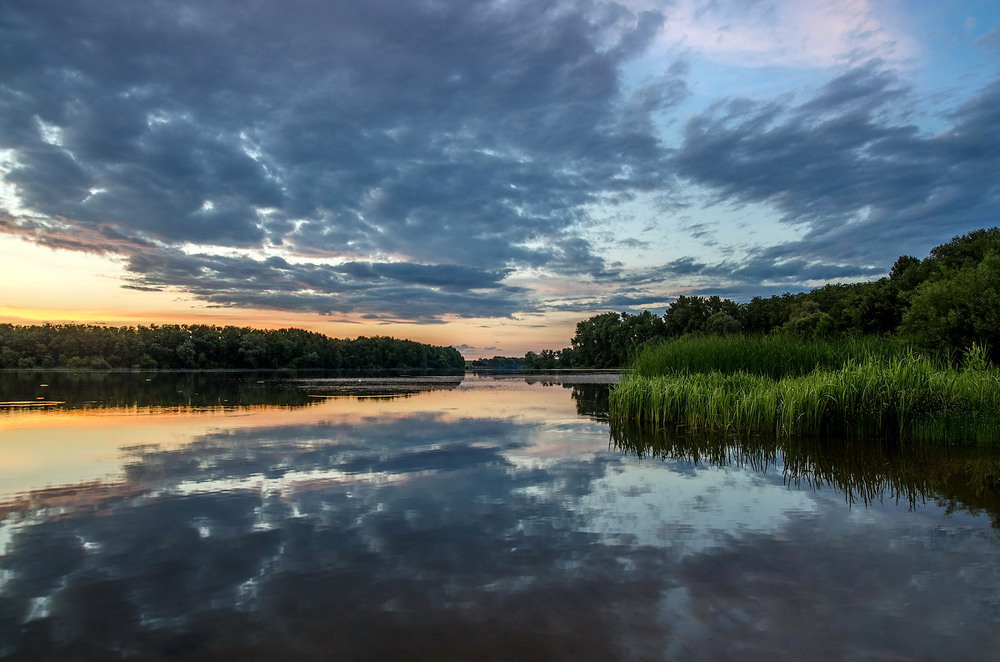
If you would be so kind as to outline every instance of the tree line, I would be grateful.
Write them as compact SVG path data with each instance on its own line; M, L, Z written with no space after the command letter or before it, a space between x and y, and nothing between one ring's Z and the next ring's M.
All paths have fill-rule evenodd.
M497 372L517 372L522 371L525 367L525 358L519 357L511 357L495 356L491 358L480 358L469 362L469 366L474 372L479 370Z
M745 304L714 296L679 296L661 317L646 311L636 315L618 311L600 314L578 323L570 347L557 351L529 352L525 357L526 369L581 368L611 368L623 366L638 347L644 343L694 334L755 334L786 333L808 339L832 338L845 335L894 335L924 350L958 353L975 344L986 347L994 363L1000 358L1000 227L969 232L933 249L923 260L907 255L900 256L890 268L888 276L864 283L828 284L806 292L754 298Z
M260 330L247 327L195 325L161 325L116 327L84 324L26 325L0 324L0 369L73 368L96 369L299 369L362 370L388 369L457 374L464 372L464 359L456 349L385 337L338 339L299 329Z

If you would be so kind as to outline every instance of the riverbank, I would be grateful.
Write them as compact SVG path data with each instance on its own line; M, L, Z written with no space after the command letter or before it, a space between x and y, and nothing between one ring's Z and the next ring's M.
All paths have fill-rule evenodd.
M992 442L1000 441L1000 372L988 364L984 349L974 346L956 367L940 357L922 356L892 340L868 338L846 340L838 343L813 343L778 337L757 338L736 336L729 338L688 338L647 348L634 359L632 369L610 395L610 417L614 420L698 430L732 431L737 433L782 436L813 435L846 435L859 438L892 437L922 440Z

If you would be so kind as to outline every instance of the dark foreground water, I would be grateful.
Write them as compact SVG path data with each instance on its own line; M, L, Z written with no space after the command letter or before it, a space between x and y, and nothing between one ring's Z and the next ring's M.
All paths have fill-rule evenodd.
M220 375L81 376L0 374L0 660L1000 660L1000 554L997 453L828 441L779 446L728 438L686 439L662 432L616 429L612 439L606 419L608 375L383 379L280 379L274 376Z

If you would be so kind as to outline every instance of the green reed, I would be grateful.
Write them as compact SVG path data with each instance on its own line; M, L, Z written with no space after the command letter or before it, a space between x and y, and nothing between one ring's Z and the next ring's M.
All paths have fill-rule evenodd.
M610 415L613 420L650 423L660 426L678 426L690 430L717 430L779 436L842 434L865 438L890 436L917 439L992 442L1000 439L1000 371L969 360L971 367L960 371L911 353L881 355L874 352L859 358L843 356L838 367L817 367L800 375L790 368L777 378L764 369L758 375L745 368L727 372L719 369L703 372L679 370L651 376L638 366L623 378L610 395Z
M827 341L804 340L790 335L779 334L762 336L729 335L723 336L685 336L648 346L640 350L629 367L638 375L653 376L678 373L742 372L779 378L791 375L805 375L818 368L834 369L839 368L849 361L886 360L905 357L912 352L907 345L895 338L872 336L853 336Z

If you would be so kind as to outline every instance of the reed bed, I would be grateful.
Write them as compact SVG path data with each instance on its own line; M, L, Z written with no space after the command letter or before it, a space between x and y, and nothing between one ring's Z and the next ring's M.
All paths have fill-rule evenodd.
M1000 371L976 363L976 369L956 370L910 352L887 358L872 354L860 359L846 356L838 368L817 367L804 374L788 374L778 377L741 370L677 371L651 376L638 369L622 378L610 395L610 413L612 420L680 427L690 430L713 430L781 436L845 434L865 438L888 436L924 440L994 442L1000 439Z
M745 373L768 376L775 379L793 375L805 375L817 369L839 369L850 361L863 362L875 360L886 361L906 357L912 353L909 346L895 338L872 336L853 336L827 341L804 340L793 336L780 334L763 336L728 335L722 336L685 336L648 346L639 351L629 366L636 374L650 377L678 373Z

